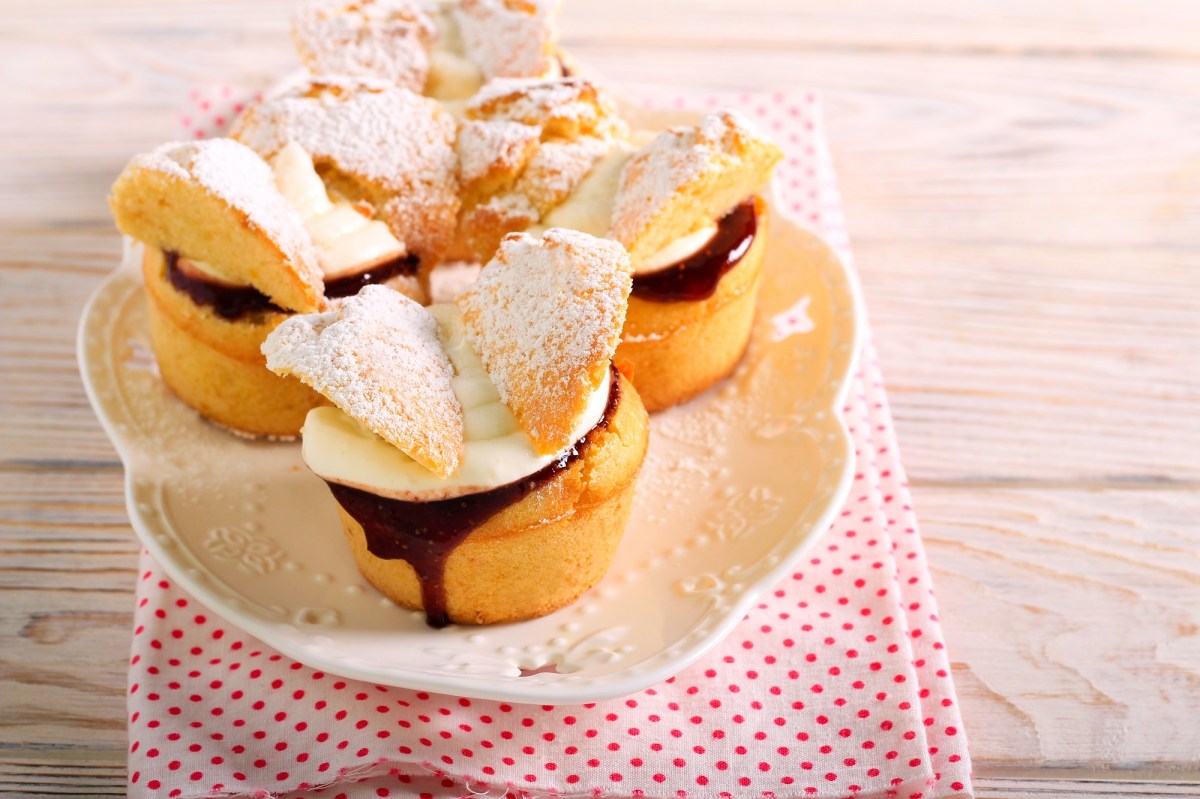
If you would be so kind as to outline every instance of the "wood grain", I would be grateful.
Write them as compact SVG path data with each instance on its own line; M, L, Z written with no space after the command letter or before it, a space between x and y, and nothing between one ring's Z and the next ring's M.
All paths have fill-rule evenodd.
M956 683L965 707L983 711L995 722L970 728L974 750L987 752L987 765L1016 767L1033 762L1055 769L1090 767L1141 770L1181 768L1196 772L1198 750L1196 700L1200 692L1200 534L1194 523L1200 504L1195 492L1007 489L969 492L931 488L921 492L919 511L950 644Z
M929 0L917 6L878 1L755 0L736 3L713 0L571 0L563 16L564 40L574 54L614 80L745 89L821 87L858 264L933 568L982 797L1194 796L1200 793L1200 274L1200 8L1193 0ZM190 87L212 83L265 86L295 65L286 34L287 3L57 0L0 7L0 352L0 796L123 795L125 667L136 544L124 514L121 467L86 403L75 366L74 329L85 299L120 252L103 200L109 184L131 153L178 135L176 116Z

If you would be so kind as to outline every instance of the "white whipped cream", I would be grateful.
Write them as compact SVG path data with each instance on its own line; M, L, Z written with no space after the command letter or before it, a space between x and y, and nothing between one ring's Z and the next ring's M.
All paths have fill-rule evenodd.
M437 40L429 52L429 72L424 90L424 94L444 102L464 101L476 93L485 81L481 68L466 56L458 23L450 6L443 5L432 15L438 32Z
M711 221L695 231L673 240L636 267L634 271L638 274L646 274L655 272L671 266L694 254L702 249L713 237L717 233L718 227L716 223Z
M464 410L465 450L459 469L450 477L443 480L336 408L320 407L309 411L303 429L303 457L311 470L327 481L362 489L381 496L408 501L434 501L478 492L508 484L542 469L572 449L574 443L562 452L547 456L538 455L511 412L502 404L497 391L467 339L460 312L455 304L445 303L429 307L438 320L442 342L456 373L451 385ZM603 381L592 394L571 438L578 443L600 420L608 401L612 372L606 371Z
M436 47L430 51L430 68L425 89L427 95L444 103L463 102L478 92L484 83L482 71L476 64L467 58L451 50L440 47Z
M231 288L241 288L251 285L248 281L241 279L235 279L228 275L219 272L208 264L204 262L187 258L183 256L179 256L176 262L176 267L186 275L220 286Z
M531 233L537 235L552 227L563 227L583 232L598 237L609 237L612 213L623 168L636 151L630 144L618 141L607 154L597 161L568 197L558 206L552 209Z
M369 208L364 210L343 199L331 199L323 182L315 170L311 156L298 144L290 142L272 160L276 183L281 193L299 214L318 251L318 260L327 281L364 271L371 266L405 255L406 250L383 222L371 218Z
M611 237L611 218L623 168L637 150L631 143L617 142L607 155L599 160L566 200L548 213L541 223L527 231L536 236L553 227L563 227L584 232L599 237ZM642 263L634 265L634 274L651 273L670 266L697 252L705 246L716 232L717 226L714 220L695 231L669 243Z

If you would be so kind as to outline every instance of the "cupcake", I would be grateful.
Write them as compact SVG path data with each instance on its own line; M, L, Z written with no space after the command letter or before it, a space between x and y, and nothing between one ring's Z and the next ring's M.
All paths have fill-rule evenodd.
M382 80L437 99L452 107L475 94L484 83L496 77L544 78L561 76L562 66L558 57L556 20L561 0L464 0L422 3L411 0L317 0L303 4L293 17L292 35L302 62L314 75L343 75Z
M368 200L351 201L324 183L307 151L294 141L274 153L270 163L240 143L227 139L168 144L133 159L116 181L109 199L118 228L144 246L142 269L148 299L151 340L162 377L175 394L207 418L234 431L252 436L291 437L297 435L308 410L324 401L298 381L281 379L266 369L260 347L268 334L289 315L323 309L329 299L356 293L363 285L379 283L424 300L416 277L416 258L376 215Z
M540 239L520 234L509 235L475 284L453 303L424 307L396 293L369 287L325 313L296 316L282 323L263 345L270 369L299 378L333 403L310 412L303 428L303 456L310 469L330 485L356 565L365 578L397 604L424 611L431 625L496 623L540 617L572 602L604 576L623 533L648 439L648 421L637 391L612 365L630 288L627 257L620 245L572 231L550 230Z
M142 269L148 302L151 340L162 379L182 400L219 425L250 435L289 436L296 435L308 410L321 402L320 397L297 381L284 380L267 371L259 348L269 332L292 313L317 311L325 306L323 279L317 250L298 213L278 191L271 167L249 149L228 139L169 144L133 159L114 184L109 201L119 230L144 245Z
M614 359L637 387L648 410L656 411L682 402L702 392L726 376L739 362L750 336L767 239L768 207L760 195L782 153L732 111L708 115L696 125L676 127L660 133L642 147L619 141L592 169L564 201L544 215L541 225L566 227L616 239L629 250L633 275L633 286L621 344Z
M617 362L630 373L650 410L663 409L696 396L733 371L749 340L767 242L768 207L760 194L782 152L762 138L737 114L726 112L706 116L697 126L668 129L632 157L621 172L611 216L611 235L629 249L634 273L632 294Z

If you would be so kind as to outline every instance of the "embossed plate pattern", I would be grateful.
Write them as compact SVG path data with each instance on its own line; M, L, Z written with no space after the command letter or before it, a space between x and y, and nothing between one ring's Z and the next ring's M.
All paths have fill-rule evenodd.
M331 495L302 463L299 444L242 440L206 422L172 396L158 378L148 342L145 301L133 253L100 287L84 313L79 332L79 359L90 400L125 463L127 503L132 524L145 546L179 584L219 614L294 659L334 674L386 684L474 697L537 703L580 703L632 693L677 673L729 634L758 594L783 577L830 521L845 497L853 470L853 450L839 415L855 357L858 319L854 281L822 241L783 219L775 219L754 335L745 359L731 379L695 401L653 417L650 450L639 482L632 521L607 578L575 604L544 618L518 624L431 630L417 613L393 606L359 576L343 540Z

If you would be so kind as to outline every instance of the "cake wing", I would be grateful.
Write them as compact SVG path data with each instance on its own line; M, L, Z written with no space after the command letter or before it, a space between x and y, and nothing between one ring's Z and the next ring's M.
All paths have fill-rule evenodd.
M627 131L612 101L592 83L577 78L553 79L494 79L484 86L465 107L466 120L458 139L464 210L461 221L462 238L480 261L489 260L505 234L526 229L567 198L583 178Z
M466 51L487 77L539 77L549 73L558 74L554 58L557 47L556 17L561 6L561 0L462 0L454 9Z
M430 68L427 49L437 37L435 23L419 4L410 0L311 0L300 7L293 17L292 33L300 58L313 74L379 77L416 92L422 91Z
M715 219L741 201L762 188L783 152L763 138L738 114L731 112L709 114L694 127L675 127L664 131L632 157L622 171L612 216L612 235L628 249L632 262L636 265L672 241L690 233Z
M582 136L573 141L556 140L543 143L527 164L514 186L515 193L528 199L537 210L540 218L564 201L612 146L611 141L592 136Z
M228 138L182 143L169 143L131 160L114 184L108 201L120 231L153 247L175 252L205 263L235 284L251 284L282 308L299 312L311 312L323 307L323 280L314 246L300 218L279 192L270 166L251 149Z
M456 472L464 451L463 412L451 384L455 372L438 338L438 324L427 309L403 295L381 286L366 286L358 295L341 300L329 312L289 317L267 337L262 349L270 369L280 375L293 375L332 401L338 408L439 476L446 477Z
M524 234L511 234L504 239L494 259L483 269L477 282L458 298L468 337L507 407L512 411L540 454L556 453L566 447L593 391L600 385L619 340L631 287L628 257L620 244L566 229L551 229L539 240Z
M379 81L334 77L313 79L291 91L251 107L236 121L231 135L268 159L293 140L310 153L323 179L348 199L367 199L409 251L432 263L438 260L449 247L455 231L459 206L454 119L437 101Z
M561 137L572 138L582 135L620 135L624 130L614 102L592 82L578 77L542 79L496 78L485 84L466 106L465 113L470 119L504 120L538 126L546 137Z
M488 196L511 187L519 174L537 151L541 135L540 127L517 122L498 120L466 120L460 128L456 146L459 159L459 177L463 191L474 196Z

